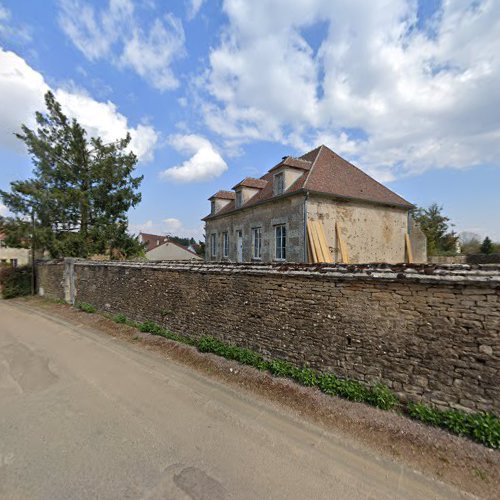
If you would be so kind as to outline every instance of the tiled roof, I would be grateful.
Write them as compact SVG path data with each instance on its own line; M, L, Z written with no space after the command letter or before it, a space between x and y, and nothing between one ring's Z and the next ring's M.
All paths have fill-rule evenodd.
M325 146L321 146L312 170L305 183L305 189L350 199L355 199L389 205L401 206L410 209L413 205L341 157Z
M209 200L213 199L214 198L224 199L233 200L235 199L235 193L231 191L226 191L223 190L219 191L209 198Z
M261 178L262 179L250 178L252 177L248 177L233 187L233 189L235 189L240 186L252 188L261 189L265 187L267 183L267 181Z
M287 166L304 170L303 174L290 186L282 196L301 191L310 191L329 195L340 198L364 201L410 209L413 205L335 153L327 147L322 145L298 158L286 157L263 176L259 179L265 182L265 186L240 208L245 208L273 199L273 171L282 166ZM234 192L232 198L225 198L233 200L214 215L208 215L205 220L235 211ZM218 193L228 193L226 190Z
M193 254L194 255L198 255L188 248L175 241L171 240L168 236L162 235L157 235L145 233L140 232L139 234L142 238L143 243L145 243L146 247L146 253L154 249L167 243L170 243L183 249Z
M312 163L311 161L301 158L296 158L289 156L285 156L287 157L283 157L282 161L280 162L269 170L271 172L281 167L286 166L303 170L310 170Z
M168 237L164 235L159 235L151 234L140 232L138 236L141 236L142 240L146 247L146 251L149 251L153 249L167 241L168 241Z

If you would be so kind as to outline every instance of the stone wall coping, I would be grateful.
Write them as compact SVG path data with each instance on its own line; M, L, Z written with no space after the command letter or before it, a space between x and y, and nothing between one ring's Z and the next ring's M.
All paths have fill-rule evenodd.
M351 264L298 264L292 263L274 264L208 262L172 261L97 261L67 258L62 259L43 261L37 261L40 266L59 264L70 262L77 266L116 267L135 269L152 269L169 271L184 272L259 275L276 275L309 277L313 279L354 280L373 280L395 282L417 282L431 284L479 284L491 287L500 287L500 265L469 265L453 264L449 265L429 264Z

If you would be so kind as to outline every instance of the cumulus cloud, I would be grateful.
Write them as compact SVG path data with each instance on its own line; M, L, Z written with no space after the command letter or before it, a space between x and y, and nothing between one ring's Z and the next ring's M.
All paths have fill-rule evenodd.
M138 18L132 0L109 0L107 7L99 9L78 0L60 0L59 24L65 33L90 62L102 59L109 60L118 67L130 68L155 88L162 90L175 89L179 83L171 69L172 62L184 53L185 36L181 21L170 13L157 17L150 26L144 27Z
M23 123L33 127L35 111L44 110L44 94L49 88L42 75L31 67L20 57L14 53L0 48L0 107L2 111L0 118L0 146L19 151L23 151L23 145L14 135ZM134 128L130 126L126 117L118 111L116 105L110 101L102 102L96 101L82 90L74 89L70 90L55 88L53 92L67 114L77 119L85 128L91 136L100 136L106 141L112 141L125 136L128 132L131 136L131 148L142 161L150 161L153 157L154 149L158 141L158 134L154 128L148 125L140 124Z
M163 179L171 180L184 183L192 182L207 181L215 178L221 175L227 170L228 166L222 157L213 146L210 141L205 138L198 135L191 134L189 135L175 135L170 138L170 143L178 152L192 156L181 164L174 166L163 171L160 175Z
M8 211L7 207L4 204L0 203L0 216L6 216Z
M312 147L325 139L342 153L387 179L394 175L441 167L466 167L487 163L499 165L500 149L500 92L500 3L493 0L473 1L444 1L432 16L425 20L418 18L418 2L407 0L392 0L381 2L343 2L339 0L314 0L295 2L256 0L250 3L237 0L225 0L224 7L228 22L218 45L210 52L208 69L199 90L205 97L202 108L207 124L231 145L258 140L272 140L289 144L300 150Z

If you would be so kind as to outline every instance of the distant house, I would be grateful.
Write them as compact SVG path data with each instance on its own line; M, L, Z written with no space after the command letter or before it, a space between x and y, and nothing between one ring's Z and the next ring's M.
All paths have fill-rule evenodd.
M203 260L195 252L180 244L171 240L168 236L150 234L141 232L139 235L139 241L145 245L146 257L149 260Z
M0 265L9 265L15 267L25 265L29 263L31 259L30 254L30 250L26 248L19 248L7 247L5 243L6 235L0 232Z
M259 179L247 177L235 186L232 191L219 191L210 198L212 212L204 218L206 237L206 259L215 261L252 262L329 262L376 263L426 262L426 237L410 216L413 205L323 145L299 157L286 156Z

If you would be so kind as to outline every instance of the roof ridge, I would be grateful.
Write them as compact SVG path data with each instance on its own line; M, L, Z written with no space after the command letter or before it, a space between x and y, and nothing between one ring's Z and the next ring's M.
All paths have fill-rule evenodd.
M337 167L346 170L346 166L354 171L369 183L378 187L386 195L390 195L396 198L392 201L385 201L384 204L393 205L398 205L410 207L414 205L408 201L397 193L392 190L358 167L335 152L325 145L321 145L320 147L314 163L304 184L304 188L315 190L314 185L311 189L310 182L314 183L311 174L314 178L314 174L316 163L327 150L329 152L334 162L334 164L337 163ZM365 198L356 195L352 198L363 200ZM340 195L342 193L330 191L331 195ZM329 161L326 158L325 161Z
M321 153L324 146L323 144L316 148L317 150L318 148L318 153L315 158L307 175L303 185L303 188L307 190L307 184L310 176L312 172L313 171L317 161L321 154Z
M297 161L300 161L308 163L312 163L311 161L303 159L304 158L298 157L297 157L289 155L287 158L291 158Z
M363 170L344 158L337 154L340 158L347 163L352 167L358 171L364 176L368 178L372 181L373 181L387 191L394 194L400 198L405 202L410 204L413 205L413 204L401 196L397 193L380 182L376 179L365 172ZM335 153L332 151L333 155L337 153Z

